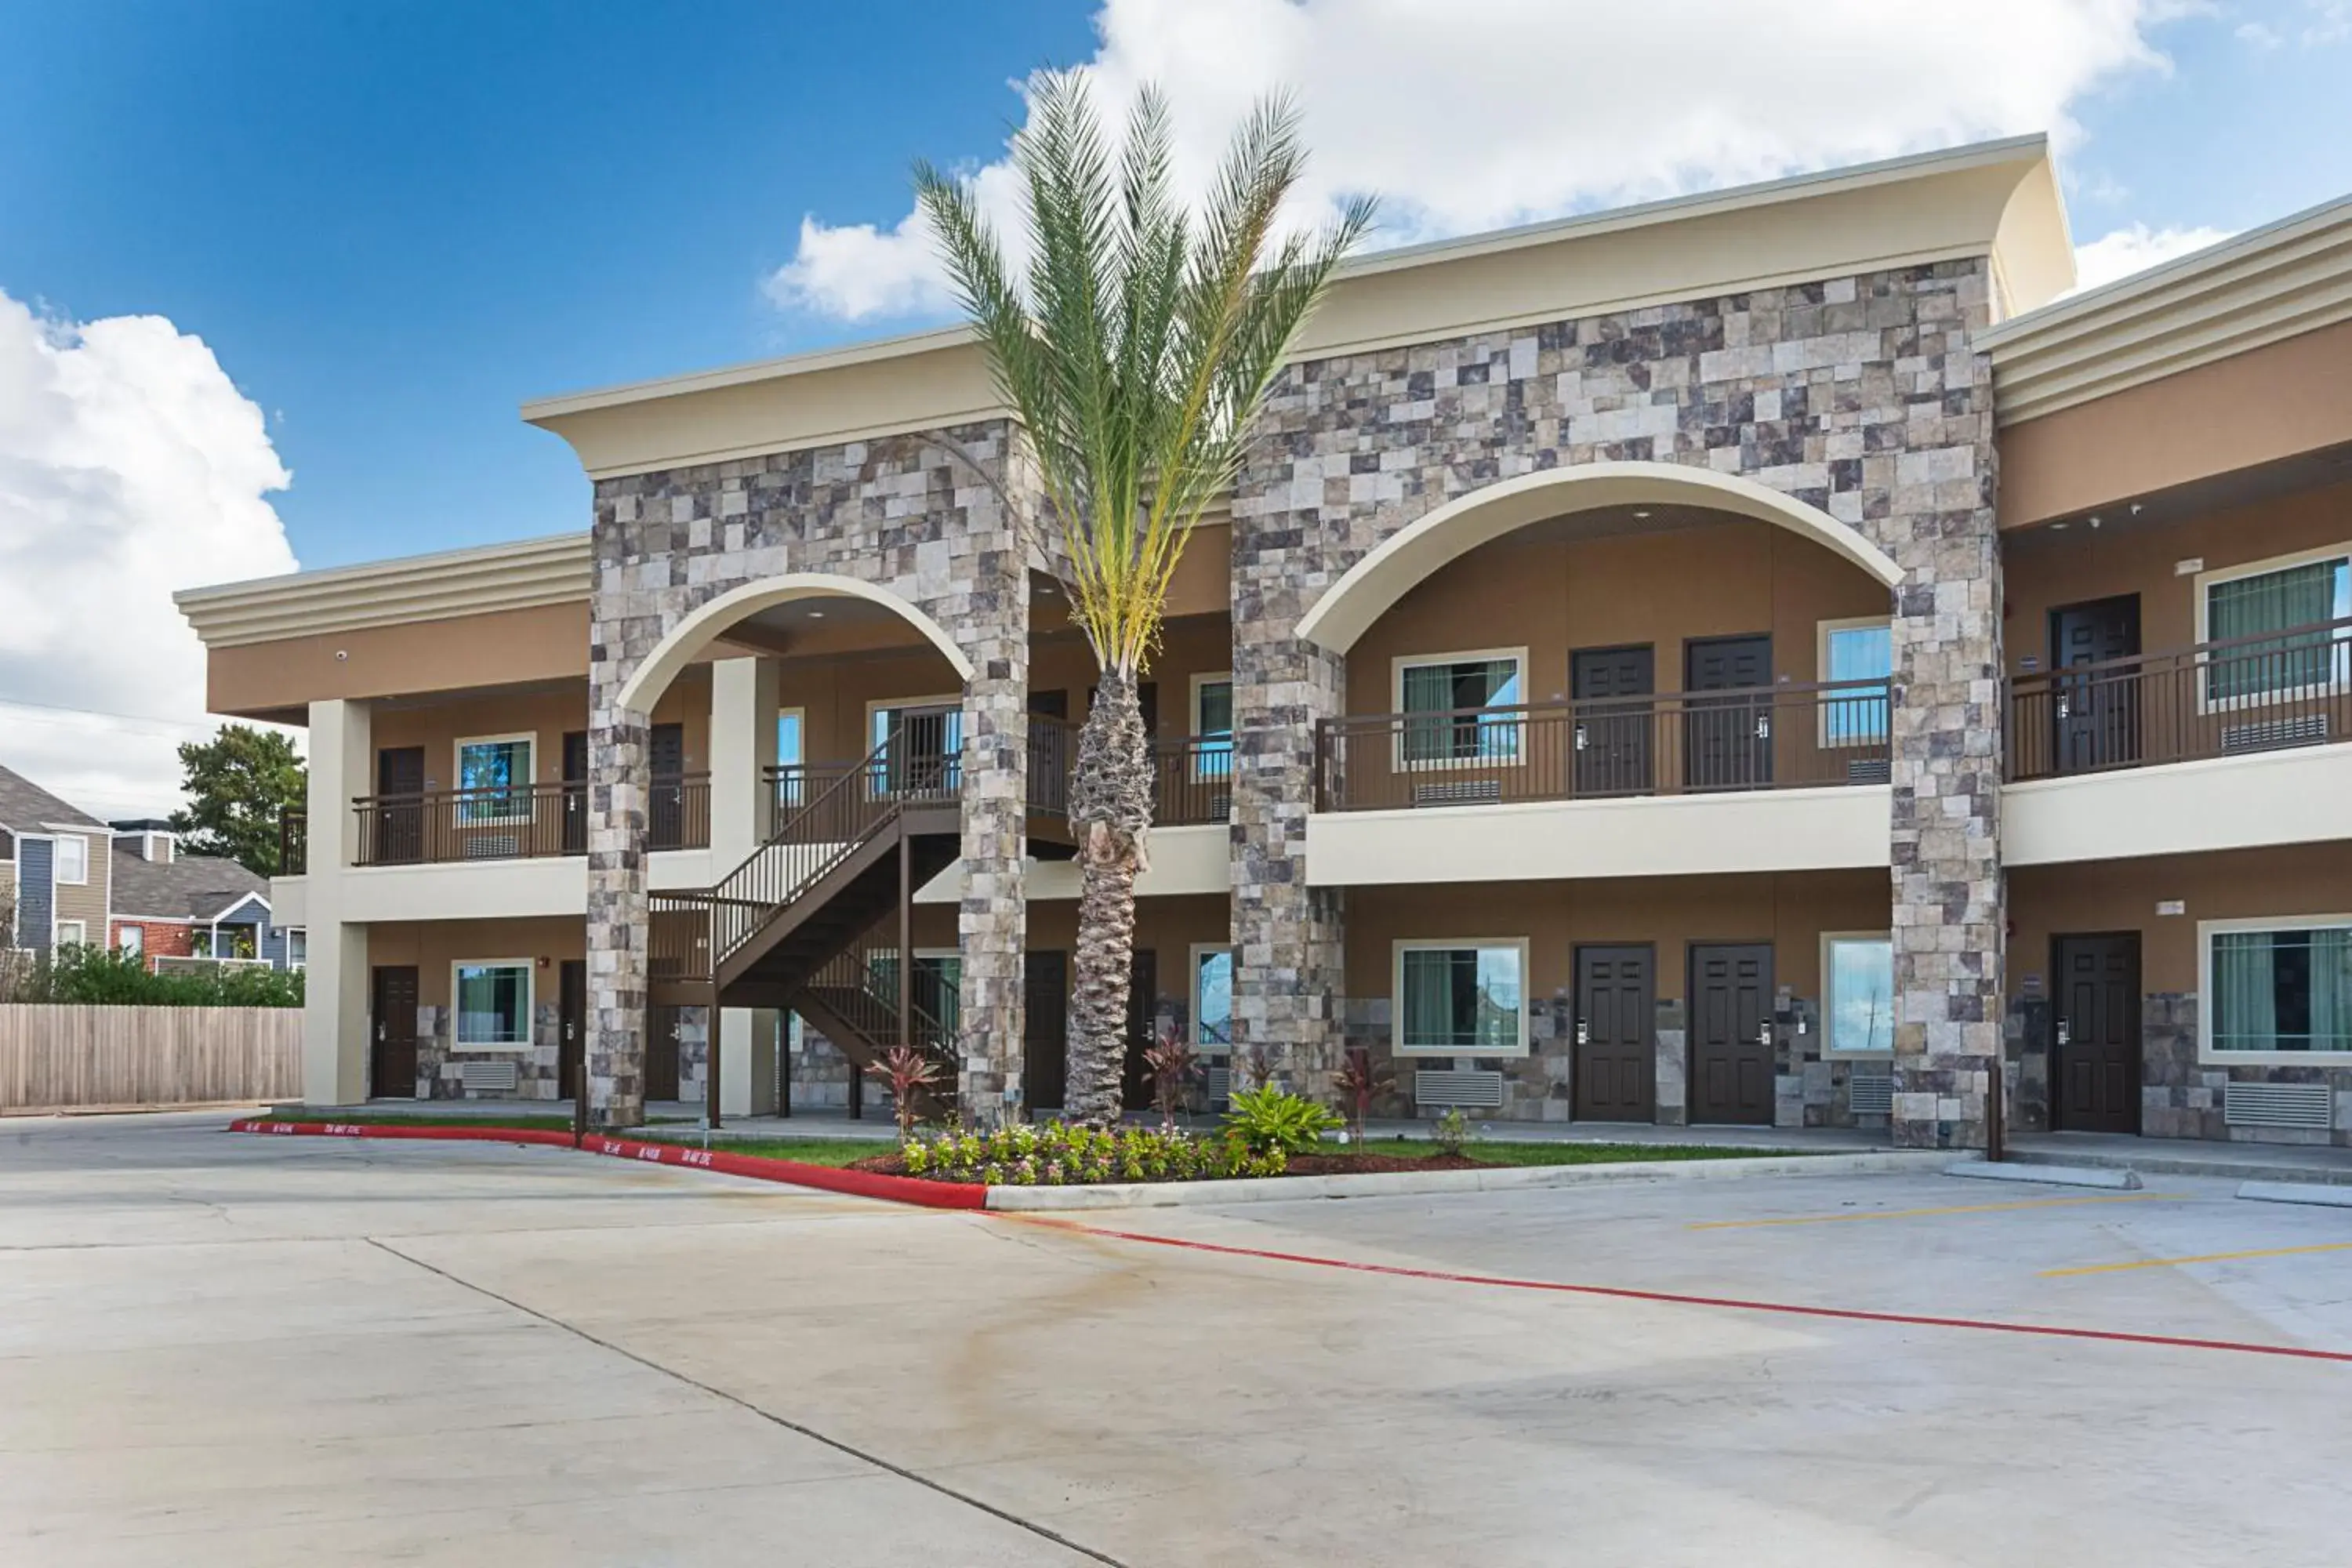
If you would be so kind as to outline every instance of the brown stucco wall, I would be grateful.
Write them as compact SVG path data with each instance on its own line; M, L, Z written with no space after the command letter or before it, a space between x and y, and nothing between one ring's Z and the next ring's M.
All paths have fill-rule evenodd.
M782 660L779 674L780 707L803 711L803 760L815 763L856 761L873 749L866 736L867 705L873 701L957 700L961 684L946 660L928 646L836 658Z
M2006 649L2012 671L2026 658L2049 659L2048 614L2055 606L2126 594L2139 595L2142 649L2153 653L2187 647L2196 641L2194 574L2177 574L2175 563L2201 557L2204 570L2214 571L2294 552L2352 542L2352 480L2338 485L2158 525L2144 525L2127 515L2104 519L2096 531L2081 522L2004 536Z
M413 695L574 677L585 680L588 665L588 618L584 602L309 636L210 650L208 657L208 710L216 713L300 722L311 700Z
M2019 527L2352 439L2352 321L2305 334L2003 429L1997 436L2000 464L1998 512L2002 528Z
M416 965L421 1006L446 1007L450 1002L452 965L457 963L530 958L545 963L534 967L534 1004L553 1005L557 998L558 962L585 956L585 925L581 917L385 923L369 927L370 966Z
M534 736L533 768L537 783L561 782L563 733L587 730L586 687L584 679L575 685L528 692L462 697L413 706L378 705L373 715L373 742L377 751L417 744L425 748L426 788L455 788L456 746L459 740L530 732ZM709 769L710 706L709 667L691 667L662 694L651 717L656 723L678 722L684 726L687 772L697 773Z
M1569 697L1570 650L1643 643L1654 645L1656 688L1663 692L1682 689L1685 639L1770 632L1776 678L1801 683L1817 679L1819 622L1889 614L1886 587L1819 545L1768 523L1702 514L1694 525L1593 538L1505 537L1475 550L1416 586L1367 631L1348 656L1348 710L1379 714L1395 710L1392 661L1399 657L1524 647L1529 651L1528 700L1539 702Z
M1161 642L1143 677L1157 685L1158 725L1156 739L1163 743L1181 741L1192 733L1191 702L1192 680L1195 675L1227 673L1231 665L1231 621L1223 613L1171 619L1164 624ZM1088 710L1097 670L1092 651L1078 634L1066 632L1039 637L1032 647L1031 692L1065 691L1070 721L1081 722Z

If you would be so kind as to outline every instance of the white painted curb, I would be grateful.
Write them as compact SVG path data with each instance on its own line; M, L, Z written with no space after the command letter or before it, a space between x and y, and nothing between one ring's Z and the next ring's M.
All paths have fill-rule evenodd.
M1944 1173L1948 1176L2019 1183L2131 1191L2141 1190L2143 1184L2137 1173L2131 1170L1976 1161L1949 1166Z
M2352 1208L2352 1187L2312 1184L2251 1181L2241 1184L2235 1195L2241 1199L2332 1207Z
M990 1188L985 1207L998 1212L1039 1212L1225 1205L1359 1197L1390 1197L1553 1188L1612 1183L1718 1180L1767 1176L1804 1176L1933 1170L1950 1160L1948 1152L1885 1152L1844 1154L1629 1162L1554 1166L1501 1167L1481 1170L1391 1173L1171 1183Z

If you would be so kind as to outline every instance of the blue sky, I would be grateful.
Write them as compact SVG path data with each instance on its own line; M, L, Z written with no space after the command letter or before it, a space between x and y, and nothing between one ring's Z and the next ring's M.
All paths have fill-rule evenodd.
M1023 105L1012 83L1042 63L1088 63L1108 99L1149 76L1169 87L1195 175L1248 98L1277 82L1300 91L1324 199L1349 188L1382 191L1395 238L1422 237L2037 128L2058 135L2077 235L2102 266L2160 257L2352 190L2352 0L1752 0L1734 12L1717 0L1013 0L617 4L567 0L0 0L0 758L85 773L98 810L145 801L169 773L167 740L202 730L201 658L168 599L173 587L584 527L588 489L566 447L516 418L525 398L791 352L942 319L926 239L908 226L908 164L919 154L988 173ZM99 736L139 736L140 767L90 760ZM99 616L116 629L103 658L80 638ZM76 730L56 709L114 715Z

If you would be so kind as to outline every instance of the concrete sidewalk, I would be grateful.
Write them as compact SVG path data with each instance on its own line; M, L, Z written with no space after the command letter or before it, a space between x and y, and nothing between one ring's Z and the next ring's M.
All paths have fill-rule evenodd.
M2007 1156L2016 1163L2133 1169L2146 1174L2196 1176L2234 1180L2285 1181L2352 1185L2352 1150L2318 1146L2159 1139L2110 1133L2048 1132L2010 1135Z

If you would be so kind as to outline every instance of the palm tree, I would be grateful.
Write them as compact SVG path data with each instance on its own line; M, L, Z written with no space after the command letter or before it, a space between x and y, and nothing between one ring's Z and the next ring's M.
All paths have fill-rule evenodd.
M1371 201L1360 198L1320 234L1278 232L1278 213L1305 167L1297 111L1286 99L1261 102L1236 132L1200 214L1188 213L1173 193L1167 102L1155 88L1139 93L1115 160L1081 76L1056 72L1042 78L1012 155L1025 189L1030 260L1019 282L970 186L923 163L915 171L919 201L1004 400L1024 429L1041 491L1034 514L1018 508L1044 560L1059 577L1098 663L1098 687L1078 738L1067 800L1082 874L1065 1113L1074 1121L1103 1124L1119 1114L1138 873L1146 868L1154 776L1137 689L1158 642L1171 576L1202 510L1231 491L1256 416L1302 324L1373 216Z

